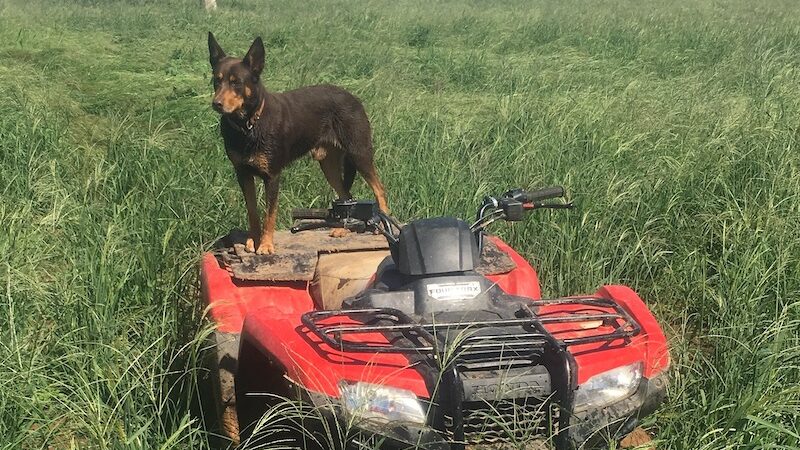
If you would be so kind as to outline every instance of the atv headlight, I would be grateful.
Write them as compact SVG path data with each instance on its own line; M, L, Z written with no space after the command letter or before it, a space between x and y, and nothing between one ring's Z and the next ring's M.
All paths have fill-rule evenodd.
M643 365L640 361L632 364L613 369L594 376L578 387L574 398L575 410L580 410L603 407L628 397L638 388L642 375Z
M361 419L374 420L385 422L399 421L404 422L410 422L424 425L426 421L425 411L414 393L408 390L361 382L349 383L343 381L339 385L341 396L342 405L347 413Z

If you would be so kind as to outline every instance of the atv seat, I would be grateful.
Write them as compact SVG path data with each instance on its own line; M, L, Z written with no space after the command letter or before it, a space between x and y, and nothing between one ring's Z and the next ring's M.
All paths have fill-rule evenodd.
M325 310L341 310L343 300L364 290L374 273L377 267L389 254L388 250L375 250L373 251L366 251L320 254L313 280L309 283L309 291L317 308Z

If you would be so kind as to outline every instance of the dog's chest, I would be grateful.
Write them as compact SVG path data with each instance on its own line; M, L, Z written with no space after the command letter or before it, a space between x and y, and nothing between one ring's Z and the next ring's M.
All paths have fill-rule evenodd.
M271 165L268 156L266 152L260 152L256 151L247 153L243 152L228 150L227 154L232 163L236 166L239 167L245 166L261 174L272 175L271 170Z
M259 175L266 176L274 176L277 168L272 160L271 156L273 153L270 149L273 145L270 134L251 132L253 133L243 133L235 129L227 121L221 120L221 130L225 144L226 153L229 159L237 169L245 169L254 172Z

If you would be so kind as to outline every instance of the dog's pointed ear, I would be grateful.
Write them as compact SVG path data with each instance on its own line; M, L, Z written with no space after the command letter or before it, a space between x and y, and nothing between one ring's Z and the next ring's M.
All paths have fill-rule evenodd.
M259 78L264 67L265 53L264 45L261 37L257 37L252 44L244 58L243 61L251 70L254 74L256 78Z
M212 32L209 31L208 36L209 58L212 68L216 66L220 60L224 58L226 55L224 51L217 42Z

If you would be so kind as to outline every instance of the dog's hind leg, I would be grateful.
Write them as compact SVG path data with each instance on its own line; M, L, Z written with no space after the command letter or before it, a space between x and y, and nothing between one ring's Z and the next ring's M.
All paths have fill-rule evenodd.
M385 189L377 174L374 164L370 168L360 172L365 179L365 180L372 190L378 203L380 209L388 215L390 212L386 198Z
M343 177L344 187L348 192L351 191L355 178L357 170L349 155L345 154L343 161Z
M340 150L336 149L328 149L323 153L327 156L319 160L320 166L328 182L336 193L339 199L346 200L352 198L349 188L344 185L343 164L344 153ZM320 152L316 149L312 151L312 156L316 150L317 155Z
M344 156L344 152L338 149L328 151L316 149L312 151L312 156L320 154L326 155L323 159L318 159L321 168L328 182L335 191L340 200L347 200L352 198L349 187L345 185L346 181L343 171ZM333 228L329 235L333 237L343 237L349 234L349 230L342 228Z
M387 202L385 189L379 177L370 151L369 153L353 154L353 153L346 155L350 159L357 170L362 176L373 192L378 203L379 208L384 212L388 214L389 210Z
M274 253L275 249L273 240L277 217L278 192L279 186L279 175L264 177L266 208L266 213L260 241L256 253L261 255Z
M248 223L248 238L245 245L247 252L255 252L255 246L254 239L260 234L261 228L257 207L257 198L254 178L251 174L238 170L236 171L237 179L244 196L247 211Z

